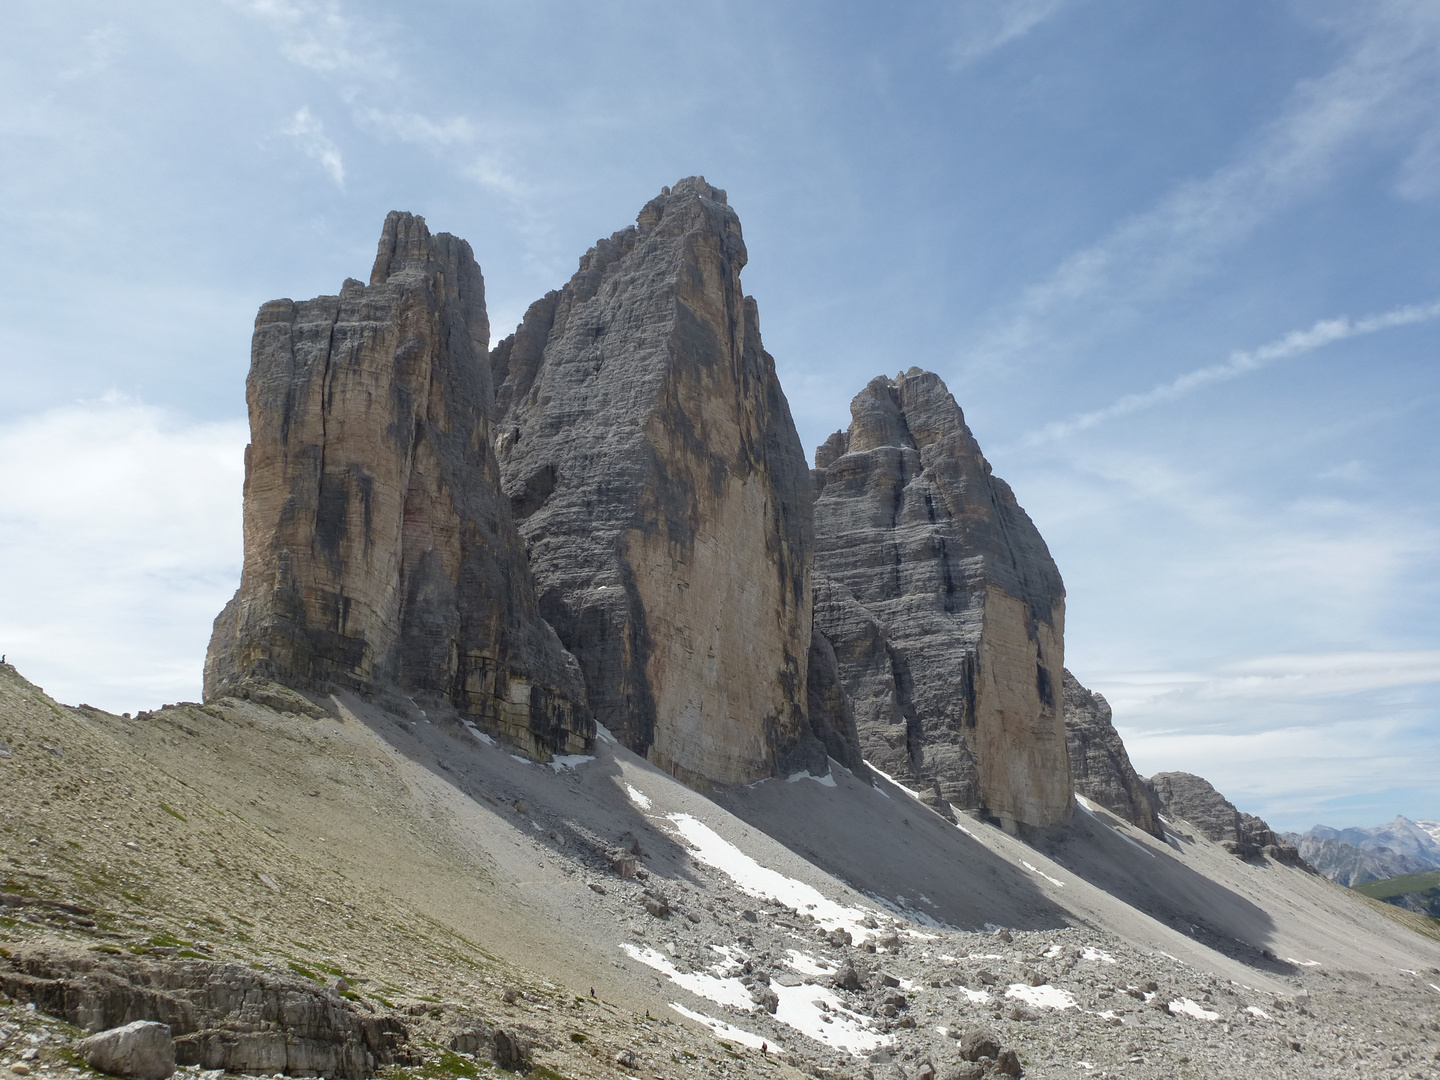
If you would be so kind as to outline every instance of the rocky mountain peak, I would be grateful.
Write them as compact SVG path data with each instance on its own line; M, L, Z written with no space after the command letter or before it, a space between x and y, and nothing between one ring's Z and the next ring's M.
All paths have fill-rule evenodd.
M680 776L701 783L747 782L802 760L823 771L825 754L807 716L811 614L810 572L812 524L809 475L783 392L761 341L757 305L743 294L739 275L747 257L738 219L721 191L692 176L648 202L633 225L595 244L565 287L532 305L518 329L490 354L499 414L497 449L502 476L536 575L542 612L580 663L595 715L631 748Z
M895 377L876 377L852 400L850 429L832 436L816 453L816 626L834 648L867 759L921 791L935 805L949 804L995 816L1009 826L1045 826L1064 818L1073 806L1062 706L1064 587L1042 539L1006 484L993 476L954 399L939 376L914 368Z
M245 558L240 588L216 621L206 664L206 699L244 691L258 679L304 686L335 684L383 694L389 687L445 703L536 756L584 750L594 732L575 664L540 617L524 551L499 484L490 431L491 392L483 277L468 244L445 233L431 236L422 217L393 212L386 218L370 286L349 278L338 296L266 303L257 315L247 389L251 431L244 495Z

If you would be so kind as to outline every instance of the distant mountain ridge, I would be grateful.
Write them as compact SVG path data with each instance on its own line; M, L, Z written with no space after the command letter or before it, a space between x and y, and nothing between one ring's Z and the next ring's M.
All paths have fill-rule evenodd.
M1440 821L1413 821L1399 814L1392 822L1369 828L1353 827L1341 829L1318 825L1302 834L1285 834L1285 839L1297 847L1302 857L1326 877L1348 887L1440 867Z

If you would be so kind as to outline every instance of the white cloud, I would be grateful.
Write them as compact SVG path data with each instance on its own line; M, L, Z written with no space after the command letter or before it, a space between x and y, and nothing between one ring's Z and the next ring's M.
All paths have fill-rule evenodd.
M303 152L320 164L339 188L344 189L345 172L343 158L337 145L326 135L322 122L311 113L308 107L301 107L281 130L285 134L295 139Z
M959 22L959 32L952 48L954 66L963 67L1026 35L1061 8L1066 0L968 0L955 12Z
M1274 827L1302 829L1336 814L1331 804L1402 788L1431 795L1407 798L1404 812L1413 817L1434 813L1440 806L1432 779L1440 773L1440 744L1428 721L1440 692L1440 649L1271 655L1238 660L1203 671L1112 673L1093 680L1110 701L1132 762L1141 774L1182 770L1204 776L1241 809L1264 816ZM1364 807L1337 812L1366 816Z
M231 0L233 6L271 27L280 39L280 54L293 63L321 74L360 77L368 80L393 78L395 68L386 51L375 39L376 35L365 23L346 15L337 0Z
M413 111L387 110L363 108L356 111L357 122L383 136L403 142L443 149L472 142L476 135L474 125L465 116L455 116L445 120L435 120Z
M1090 429L1108 421L1180 399L1205 386L1234 379L1261 369L1277 361L1303 355L1338 341L1364 336L1388 329L1426 322L1440 316L1440 300L1426 304L1406 306L1354 320L1346 316L1321 320L1307 329L1295 330L1252 350L1236 350L1226 362L1193 370L1143 392L1124 395L1109 406L1079 414L1067 420L1051 423L1025 436L1021 445L1032 446L1060 439Z
M1050 347L1071 347L1113 324L1129 320L1135 307L1167 295L1205 271L1217 255L1243 239L1282 208L1326 183L1353 150L1366 143L1432 138L1440 126L1440 91L1435 54L1440 45L1440 6L1391 0L1356 9L1346 35L1350 48L1340 63L1325 75L1298 83L1282 113L1246 152L1203 178L1187 181L1152 208L1127 219L1098 242L1070 256L1046 278L1027 290L1006 317L984 337L969 359L975 366L994 367L1035 357Z
M198 696L208 626L238 584L241 555L241 489L247 428L243 421L196 424L126 397L113 397L54 409L0 424L0 596L0 648L24 674L71 704L82 693L95 705L125 712Z

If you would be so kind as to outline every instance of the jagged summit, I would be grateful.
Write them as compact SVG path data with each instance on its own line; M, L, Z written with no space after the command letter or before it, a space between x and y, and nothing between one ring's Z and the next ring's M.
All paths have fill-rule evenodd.
M1044 542L1006 483L993 476L954 399L938 375L913 368L896 378L876 377L854 398L850 429L833 434L816 452L816 626L833 645L867 759L939 802L992 814L1008 825L1045 826L1064 819L1073 806L1062 706L1064 587Z

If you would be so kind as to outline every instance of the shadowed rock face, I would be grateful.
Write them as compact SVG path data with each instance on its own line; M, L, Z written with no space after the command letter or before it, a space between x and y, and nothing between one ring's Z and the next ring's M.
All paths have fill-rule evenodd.
M333 683L374 691L391 686L446 702L535 755L583 751L593 736L577 668L542 618L492 450L489 413L493 406L483 279L468 244L445 233L431 236L422 218L394 212L387 217L369 287L348 279L338 296L265 303L257 316L247 390L252 442L246 452L244 511L245 560L239 591L217 619L204 672L206 699L235 691L256 678L303 686Z
M516 333L499 343L491 356L499 413L496 444L504 485L526 542L544 614L581 665L591 708L624 744L690 783L745 783L800 764L824 769L824 753L806 716L811 630L811 494L806 462L770 356L762 348L756 303L743 295L739 276L747 258L738 219L721 191L690 177L647 204L634 225L596 243L566 286L532 305Z
M1153 803L1165 817L1182 819L1195 827L1206 837L1221 844L1230 853L1242 858L1251 858L1263 854L1277 861L1293 865L1305 865L1296 848L1270 829L1266 822L1254 815L1240 812L1207 781L1197 775L1180 772L1155 773L1148 781Z
M1144 783L1133 769L1122 741L1112 722L1112 711L1104 697L1085 688L1067 669L1063 672L1064 710L1070 767L1075 791L1133 824L1162 839L1163 833Z
M851 697L865 758L936 800L982 810L1010 825L1044 826L1065 818L1073 807L1062 708L1064 589L1042 538L1005 483L994 476L940 377L914 368L899 377L874 379L851 403L852 426L832 436L816 454L816 625L834 647L843 684Z

